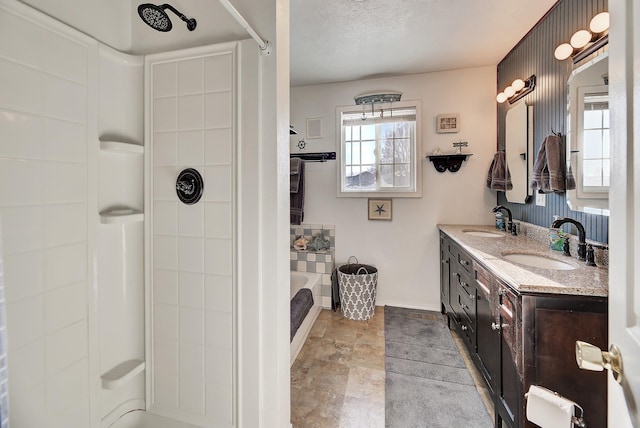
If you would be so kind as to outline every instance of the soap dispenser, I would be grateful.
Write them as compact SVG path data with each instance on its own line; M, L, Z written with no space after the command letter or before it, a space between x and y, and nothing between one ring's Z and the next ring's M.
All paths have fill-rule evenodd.
M505 226L504 215L501 211L497 211L495 215L495 225L496 229L501 230L505 230Z

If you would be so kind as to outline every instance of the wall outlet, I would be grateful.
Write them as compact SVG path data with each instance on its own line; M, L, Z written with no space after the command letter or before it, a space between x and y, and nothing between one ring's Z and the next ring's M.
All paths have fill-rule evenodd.
M539 206L546 206L546 194L537 192L536 190L536 205Z

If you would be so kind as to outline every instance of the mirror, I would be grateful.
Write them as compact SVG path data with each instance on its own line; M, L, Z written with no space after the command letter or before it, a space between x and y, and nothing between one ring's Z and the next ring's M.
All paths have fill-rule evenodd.
M529 174L533 169L533 111L532 106L528 106L524 101L520 101L512 106L506 114L505 127L505 150L507 166L508 166L513 186L512 190L506 191L506 197L509 202L524 204L533 193L533 189L528 186Z
M608 197L610 170L609 112L608 91L608 53L599 56L573 71L568 81L567 138L567 151L566 155L568 176L567 187L567 202L571 210L603 215L609 215L608 206ZM575 187L571 184L575 180Z

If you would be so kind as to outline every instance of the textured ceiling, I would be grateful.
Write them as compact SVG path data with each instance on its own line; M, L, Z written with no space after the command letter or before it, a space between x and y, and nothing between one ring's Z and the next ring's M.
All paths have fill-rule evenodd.
M403 74L419 73L497 64L557 1L554 0L297 0L291 0L291 85L297 86Z
M491 65L495 66L556 2L556 0L290 0L291 85L295 86L362 79L373 77L428 72ZM216 0L171 0L171 4L188 16L197 18L197 29L191 33L178 18L171 15L175 29L165 34L147 27L137 15L137 6L150 0L115 1L111 0L21 0L120 50L140 54L165 51L247 38L247 34ZM263 39L273 38L276 0L229 0Z

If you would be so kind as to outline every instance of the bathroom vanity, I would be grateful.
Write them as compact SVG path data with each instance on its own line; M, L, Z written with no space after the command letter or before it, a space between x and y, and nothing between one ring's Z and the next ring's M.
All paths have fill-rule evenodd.
M487 226L440 225L441 297L442 310L448 317L450 327L458 332L488 386L494 405L496 427L507 426L513 428L536 427L526 420L526 393L531 385L543 386L579 404L584 410L584 419L588 427L607 427L607 405L606 372L591 372L578 369L575 357L575 341L580 340L591 343L603 349L607 349L607 310L608 268L586 267L584 263L549 250L549 245L526 236L512 236ZM542 260L542 268L509 261L505 257L515 254L524 255L523 262Z

